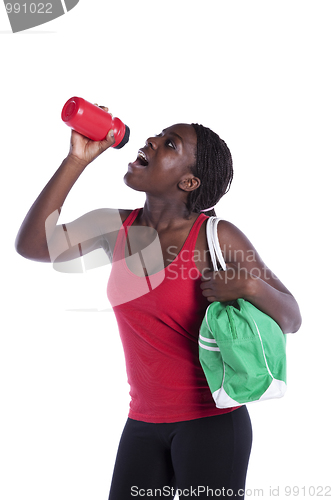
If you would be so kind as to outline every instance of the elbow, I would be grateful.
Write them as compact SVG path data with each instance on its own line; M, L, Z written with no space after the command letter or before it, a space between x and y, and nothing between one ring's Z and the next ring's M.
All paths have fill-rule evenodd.
M33 260L33 256L29 252L24 246L19 244L16 241L15 244L15 249L16 251L20 256L29 260Z
M290 333L295 333L300 329L302 322L302 318L301 314L300 309L296 300L294 298L295 304L295 311L293 317L293 326Z
M29 259L31 259L31 252L29 252L29 248L28 247L24 242L24 240L19 233L16 238L14 244L15 249L18 254L23 257Z
M284 324L281 328L284 334L291 333L296 333L300 328L302 324L302 319L300 311L298 305L295 300L296 307L294 313L285 318Z
M16 237L14 244L15 249L18 254L25 258L29 258L29 246L27 238L25 237L24 230L23 232L21 227Z
M17 253L24 258L30 260L42 262L51 262L49 253L47 249L38 249L38 252L36 249L32 248L28 245L26 245L18 235L15 241L14 246Z
M291 333L296 333L300 328L302 324L302 318L300 314L299 315L297 319L294 323L293 327L290 332Z
M297 332L300 328L302 323L302 319L300 318L299 320L292 322L290 322L288 327L282 330L284 334L290 333L292 334Z
M25 257L24 245L22 245L22 241L21 243L20 238L18 234L15 240L14 245L14 246L17 253L22 256Z

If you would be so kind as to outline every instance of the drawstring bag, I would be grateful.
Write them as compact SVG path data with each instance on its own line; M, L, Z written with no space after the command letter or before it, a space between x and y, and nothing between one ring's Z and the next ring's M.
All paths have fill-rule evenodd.
M240 298L230 303L213 302L208 307L200 329L199 340L199 358L217 408L227 408L241 405L252 402L281 397L286 393L286 338L279 326L272 318L258 309L252 303ZM225 272L226 267L219 244L217 229L219 218L212 217L207 220L207 237L209 249L214 270L218 271L217 260L222 268Z

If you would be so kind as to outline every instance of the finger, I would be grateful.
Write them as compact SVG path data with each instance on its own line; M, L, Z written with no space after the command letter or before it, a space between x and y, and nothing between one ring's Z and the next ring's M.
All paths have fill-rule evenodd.
M203 290L202 293L203 296L207 298L210 297L215 297L215 295L214 295L212 290L210 289L206 289L208 290Z
M210 280L208 281L203 282L200 284L200 288L203 290L211 289L212 288L211 286L211 282Z
M209 302L215 302L217 300L215 296L211 295L206 296L205 294L206 301L207 300Z
M217 281L218 279L224 281L225 279L225 272L222 273L218 271L212 271L214 272L209 271L209 272L202 273L201 279L201 283L212 283Z
M202 282L211 280L213 276L214 273L211 271L206 271L206 270L202 273L201 280Z
M96 103L93 104L95 105L107 112L109 111L109 108L104 106L101 106ZM112 115L110 112L111 116L112 116Z
M78 132L73 129L71 131L71 139L75 139L75 137L81 137L81 138L89 141L89 138L88 138L82 134Z
M103 141L100 141L103 148L105 148L105 149L113 145L115 142L114 132L112 128L108 133L106 137Z
M107 112L112 116L110 117L113 117L112 113L109 112L109 108L108 107L100 106L100 108Z

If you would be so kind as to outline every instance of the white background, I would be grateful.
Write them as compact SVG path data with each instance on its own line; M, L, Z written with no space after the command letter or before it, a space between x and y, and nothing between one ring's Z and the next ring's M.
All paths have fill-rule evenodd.
M247 480L248 498L261 495L287 498L285 486L300 487L298 499L332 495L331 365L332 353L331 291L332 87L332 12L330 1L168 1L82 0L72 11L51 23L12 35L4 8L0 7L1 85L1 108L2 314L0 370L1 390L0 498L4 500L27 498L37 500L107 500L117 444L128 411L128 388L117 327L105 293L109 270L108 266L83 274L58 274L50 265L27 261L14 252L14 240L25 213L68 152L70 129L59 119L62 106L73 94L106 106L131 127L131 142L121 150L109 150L87 169L72 190L64 206L60 222L67 222L90 210L101 207L134 208L143 205L143 195L129 190L122 182L123 175L146 138L179 121L203 123L224 137L233 154L235 173L232 189L218 206L217 214L235 223L249 237L265 261L298 299L304 320L300 332L288 337L288 392L282 400L249 405L255 435Z

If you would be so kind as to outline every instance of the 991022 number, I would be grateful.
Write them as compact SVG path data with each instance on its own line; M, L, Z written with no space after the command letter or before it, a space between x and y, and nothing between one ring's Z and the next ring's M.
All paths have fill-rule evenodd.
M41 3L32 3L28 4L26 3L22 4L22 5L16 2L17 3L6 3L5 7L8 14L14 13L19 14L17 13L45 14L51 14L52 12L52 3L45 3L47 4Z

